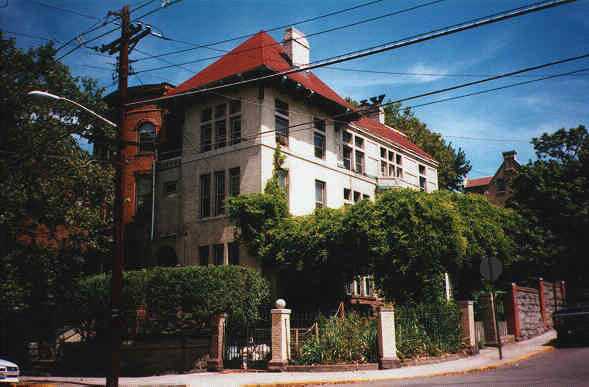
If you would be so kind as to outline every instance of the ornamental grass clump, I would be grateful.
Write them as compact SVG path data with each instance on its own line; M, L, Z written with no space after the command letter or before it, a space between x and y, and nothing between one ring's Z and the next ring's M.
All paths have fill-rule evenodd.
M317 334L313 335L303 343L300 352L300 356L297 362L301 364L324 364L347 363L364 363L377 361L376 321L351 313L343 317L334 316L329 318L319 317Z

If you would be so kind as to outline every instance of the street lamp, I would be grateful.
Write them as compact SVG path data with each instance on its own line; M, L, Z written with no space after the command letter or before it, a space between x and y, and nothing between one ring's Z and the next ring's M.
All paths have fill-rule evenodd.
M110 125L118 129L117 142L118 147L117 160L114 164L116 172L114 208L114 249L111 282L111 352L114 376L112 375L107 380L107 385L111 385L118 386L118 379L120 363L120 350L122 335L122 324L120 312L123 285L124 243L124 232L122 215L123 209L122 205L124 184L123 179L124 150L125 146L128 142L122 141L121 128L113 122L95 112L76 102L67 98L44 91L39 91L35 90L28 93L27 95L66 101L80 108ZM121 127L123 126L124 117L121 120Z
M58 100L66 101L82 109L112 126L116 128L119 126L104 117L95 112L76 102L67 98L60 96L44 91L35 90L28 92L28 95L33 96Z

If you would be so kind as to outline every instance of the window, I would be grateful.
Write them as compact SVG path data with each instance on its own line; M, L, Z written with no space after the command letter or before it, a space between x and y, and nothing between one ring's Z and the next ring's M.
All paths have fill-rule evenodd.
M201 152L205 152L227 146L227 136L230 135L229 145L233 145L241 142L241 101L237 100L233 100L227 104L219 104L214 107L214 118L213 115L213 109L209 107L201 111L201 145L200 143ZM214 144L213 141L213 127L214 129ZM229 133L226 132L229 124ZM229 115L226 114L229 109Z
M201 111L201 123L207 122L212 120L212 108L206 108Z
M239 265L239 244L236 242L232 242L228 244L228 257L229 265Z
M172 195L177 193L177 181L169 181L164 183L164 194L168 196L168 195Z
M351 161L352 155L352 148L348 147L349 146L344 146L343 149L343 158L344 168L348 170L352 170L351 166L352 160Z
M389 176L394 177L395 175L395 168L393 164L389 164Z
M236 167L229 170L229 195L232 196L238 196L240 193L240 167Z
M419 182L420 190L422 191L426 191L426 178L422 176L419 177Z
M344 194L344 200L347 201L351 201L351 190L347 188L344 188L343 192Z
M363 200L369 200L370 198L370 196L365 194L363 194L362 197Z
M276 138L277 142L283 145L288 145L289 129L289 108L288 104L277 99L275 101L275 124Z
M288 175L288 170L283 169L279 169L277 172L278 180L279 187L286 193L287 199L288 197L289 188Z
M215 106L215 120L217 120L226 116L226 104L222 104Z
M212 150L212 122L211 124L212 116L212 108L206 108L201 111L201 133L200 144L201 152L206 152Z
M210 123L201 126L201 141L200 145L201 149L201 152L206 152L211 150L212 148L212 143L211 145L212 137L212 127Z
M229 104L229 111L230 117L229 121L230 129L230 145L234 145L241 142L241 100L232 100Z
M319 130L320 131L325 132L325 129L326 125L325 120L318 118L314 118L314 126L315 130Z
M353 194L353 199L355 203L360 201L361 193L357 191L354 191Z
M400 178L403 178L403 169L398 167L397 166L396 172L396 176Z
M230 113L230 115L239 114L241 113L241 100L232 100L229 105Z
M199 250L199 262L201 266L207 266L209 263L209 257L210 251L209 246L200 246L198 252Z
M321 208L325 207L326 203L325 190L326 185L325 182L319 180L315 180L315 207L317 208Z
M419 165L419 174L424 175L425 175L426 170L425 166L421 165Z
M360 137L356 136L355 137L355 146L358 148L363 149L364 147L364 139Z
M215 181L215 196L214 215L216 216L224 214L225 210L225 171L219 171L214 173Z
M219 266L224 264L224 245L222 244L216 244L214 245L213 246L213 255L214 265L215 265Z
M200 214L202 218L210 216L210 206L211 202L210 198L211 178L210 174L200 175Z
M151 216L152 202L152 175L137 175L135 179L136 188L135 192L136 198L135 202L136 206L136 212L150 216Z
M381 175L383 176L385 176L390 175L386 172L388 171L388 167L386 161L381 161Z
M396 157L396 164L400 166L401 164L402 166L402 156L399 154L397 154Z
M342 141L345 143L350 144L352 141L352 135L351 133L347 131L343 131L342 134Z
M371 297L374 295L374 287L373 280L371 277L367 277L365 278L366 288L366 296Z
M388 160L391 162L395 161L394 160L394 153L391 151L389 151L388 154Z
M318 132L314 132L314 151L315 157L322 159L325 159L326 148L326 144L325 135L322 133Z
M139 135L139 152L153 152L155 148L155 137L156 139L155 126L150 122L145 122L140 125L138 129Z
M381 147L380 150L380 156L382 159L386 159L387 155L387 151L386 148Z
M360 174L364 174L364 153L360 151L356 150L355 155L355 172L359 173Z
M221 120L215 121L215 149L222 148L226 146L227 131L225 118Z
M241 117L232 117L230 120L230 126L231 130L230 137L231 135L230 145L234 145L240 143L241 141Z

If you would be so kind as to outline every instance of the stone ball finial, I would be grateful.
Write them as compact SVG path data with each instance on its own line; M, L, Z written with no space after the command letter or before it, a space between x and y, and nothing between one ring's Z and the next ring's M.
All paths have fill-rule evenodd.
M275 305L277 309L284 309L286 306L286 301L283 299L277 299L275 303Z

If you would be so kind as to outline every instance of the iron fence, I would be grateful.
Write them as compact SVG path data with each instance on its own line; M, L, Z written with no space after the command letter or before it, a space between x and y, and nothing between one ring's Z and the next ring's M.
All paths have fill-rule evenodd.
M458 352L462 346L462 337L460 325L460 311L455 304L443 304L419 305L405 307L395 307L395 328L397 348L400 358L411 358L427 356L436 356L446 353Z
M224 351L223 355L224 367L230 369L262 369L267 367L267 364L271 357L271 326L270 313L260 313L261 318L256 321L246 323L238 321L232 320L230 315L226 321L224 332Z

